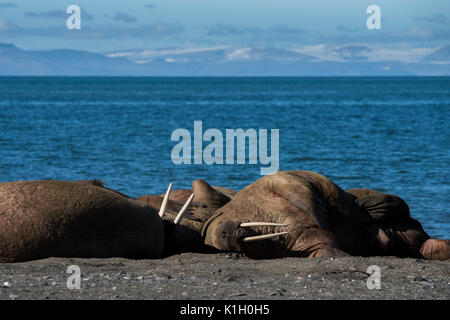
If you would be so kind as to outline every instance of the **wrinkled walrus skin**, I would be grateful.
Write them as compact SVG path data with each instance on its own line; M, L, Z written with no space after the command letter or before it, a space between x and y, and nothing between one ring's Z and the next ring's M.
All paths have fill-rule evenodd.
M0 262L16 262L33 260L51 257L109 257L158 258L163 255L164 237L164 227L162 221L154 209L112 190L101 187L101 184L80 182L56 181L23 181L21 182L9 182L0 184Z
M449 259L450 241L431 239L423 230L419 222L409 216L409 208L403 200L394 195L386 195L376 191L361 189L346 192L327 178L317 173L305 171L285 171L263 177L240 191L230 202L215 211L211 218L206 222L202 230L206 245L225 251L238 251L254 258L274 258L286 256L311 257L330 257L352 255L362 256L385 255L431 259ZM247 242L242 240L255 235L276 233L289 232L263 241ZM287 226L240 227L240 223L258 221L284 224Z

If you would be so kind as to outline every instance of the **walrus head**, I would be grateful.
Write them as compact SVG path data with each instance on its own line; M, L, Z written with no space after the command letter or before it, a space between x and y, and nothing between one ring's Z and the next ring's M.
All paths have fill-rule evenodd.
M231 200L228 196L212 187L206 182L202 180L195 180L192 184L192 193L181 208L182 202L169 200L173 184L171 183L161 202L159 202L160 206L159 215L163 219L165 231L165 238L164 249L165 255L169 255L181 252L191 251L192 252L203 252L211 250L204 243L201 233L204 223L210 218L213 212ZM148 200L155 203L159 201L154 199ZM177 215L173 210L179 209Z

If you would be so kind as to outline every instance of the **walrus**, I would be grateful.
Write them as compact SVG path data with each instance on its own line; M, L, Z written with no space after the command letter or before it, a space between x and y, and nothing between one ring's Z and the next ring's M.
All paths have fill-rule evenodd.
M170 198L172 183L164 195L143 197L138 201L116 191L104 187L102 181L42 181L14 182L0 184L0 221L5 229L0 235L0 262L15 262L39 259L53 256L66 257L100 257L159 258L175 253L188 251L201 252L233 251L242 252L254 258L273 258L285 256L316 257L327 257L351 255L381 255L418 256L428 259L449 259L449 240L429 239L418 222L409 216L409 209L403 200L393 195L387 195L364 189L344 191L324 176L308 171L289 171L263 177L239 192L211 186L203 180L194 180L191 190L176 191Z
M178 231L173 222L162 220L155 208L130 198L119 192L104 187L102 182L97 180L72 182L66 181L48 180L44 181L30 181L8 182L0 184L0 223L2 227L0 234L0 262L18 262L53 257L93 257L102 258L118 256L132 258L162 258L167 250L173 250L166 247L166 242L176 246L178 235L172 241L171 236L172 230ZM186 203L183 210L178 213L177 220L181 219L190 203Z
M183 252L193 252L206 253L216 251L212 248L204 244L204 240L201 235L203 224L207 221L214 211L227 203L233 198L237 191L217 186L212 187L206 182L202 180L194 180L192 183L192 189L180 189L172 190L172 182L169 186L165 194L140 196L135 200L150 206L159 211L159 215L163 220L165 227L167 236L165 239L165 255L170 255ZM183 216L183 220L177 219L178 212L182 211L185 203L190 204Z
M373 220L373 224L367 227L377 241L376 252L372 252L372 255L387 255L424 258L430 260L445 260L450 258L450 240L445 240L433 239L424 231L420 222L410 216L410 209L406 202L398 196L391 194L385 194L378 191L367 189L354 189L346 191L355 197L355 201L362 211L367 212Z
M449 259L449 241L432 239L424 232L419 222L411 217L406 202L394 195L387 195L371 190L353 190L346 192L326 177L317 173L306 171L282 171L271 175L264 176L235 195L233 199L215 211L202 227L202 234L205 244L221 251L231 251L242 252L253 258L275 258L287 256L306 257L319 257L389 255L430 259Z

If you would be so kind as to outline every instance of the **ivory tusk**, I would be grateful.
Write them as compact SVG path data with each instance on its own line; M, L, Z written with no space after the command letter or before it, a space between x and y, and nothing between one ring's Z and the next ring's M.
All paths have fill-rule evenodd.
M262 226L267 226L282 227L286 227L289 225L285 224L278 223L264 222L245 222L247 223L242 223L241 222L240 227L245 227Z
M287 231L285 232L274 233L270 234L262 235L247 237L241 240L244 242L249 242L262 240L278 236L290 233Z
M174 224L179 224L182 219L185 212L195 196L193 192L182 208L178 214L174 221Z
M174 183L170 183L168 188L163 199L163 201L160 208L159 215L162 218L164 216L167 205L169 198L170 194L173 184Z

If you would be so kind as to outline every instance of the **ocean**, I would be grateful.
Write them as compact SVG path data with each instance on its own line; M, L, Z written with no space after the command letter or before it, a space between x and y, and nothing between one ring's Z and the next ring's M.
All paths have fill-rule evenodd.
M420 221L431 236L450 239L450 77L412 77L272 78L137 78L115 77L0 77L0 181L51 179L71 180L86 179L101 179L109 187L133 196L165 192L169 183L174 181L174 188L188 188L194 179L203 179L212 184L239 190L261 177L261 163L253 164L174 164L170 154L178 142L170 140L172 133L181 127L194 134L194 121L202 121L203 131L212 128L224 133L229 129L279 129L279 170L309 170L324 174L344 189L368 188L399 195L409 204L412 216Z

